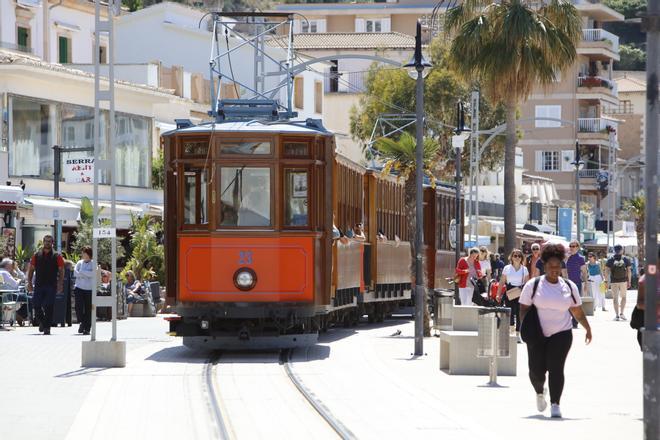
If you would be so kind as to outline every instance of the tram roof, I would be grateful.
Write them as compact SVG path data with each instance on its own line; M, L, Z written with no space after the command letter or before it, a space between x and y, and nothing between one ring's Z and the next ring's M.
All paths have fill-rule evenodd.
M265 121L254 120L250 121L242 121L210 122L190 126L169 131L162 135L169 135L177 133L209 133L213 132L218 133L282 133L299 134L322 135L332 135L332 133L324 128L320 121L316 120L296 121L298 120L270 121Z

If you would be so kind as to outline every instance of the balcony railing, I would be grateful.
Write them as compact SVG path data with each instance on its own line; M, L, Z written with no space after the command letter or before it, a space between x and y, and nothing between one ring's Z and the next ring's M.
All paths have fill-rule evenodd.
M584 170L579 170L578 174L580 178L588 178L595 179L600 171L601 170L595 169L582 169Z
M325 82L324 89L326 93L365 93L365 82L368 72L357 71L359 72L332 72L325 75L324 84Z
M602 87L611 90L614 96L618 96L618 86L616 82L612 80L598 76L578 76L578 87L585 87L589 88L596 87Z
M610 43L612 47L612 52L619 53L619 37L603 29L583 29L583 40L589 42L594 42L605 41Z
M618 106L603 107L601 111L605 114L634 114L634 104L630 101L626 100L621 102Z
M585 133L607 133L609 128L616 129L617 125L616 121L608 119L602 118L578 118L578 132Z
M0 48L31 54L32 52L31 48L26 46L19 45L12 43L4 42L0 42Z

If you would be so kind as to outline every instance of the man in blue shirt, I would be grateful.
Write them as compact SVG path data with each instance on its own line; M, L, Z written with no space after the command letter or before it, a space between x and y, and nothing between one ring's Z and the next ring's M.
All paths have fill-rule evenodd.
M570 241L569 250L569 256L566 261L566 267L568 278L576 284L582 297L583 283L588 277L587 275L586 262L583 256L579 253L580 245L576 240Z

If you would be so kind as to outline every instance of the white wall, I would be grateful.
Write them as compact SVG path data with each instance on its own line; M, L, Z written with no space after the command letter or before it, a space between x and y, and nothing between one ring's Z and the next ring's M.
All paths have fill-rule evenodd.
M93 63L94 32L94 14L83 12L62 6L58 6L50 10L50 21L51 25L49 30L50 62L58 62L58 36L63 35L71 38L72 49L71 50L73 63ZM60 22L80 27L80 30L74 31L69 31L55 25L55 22Z

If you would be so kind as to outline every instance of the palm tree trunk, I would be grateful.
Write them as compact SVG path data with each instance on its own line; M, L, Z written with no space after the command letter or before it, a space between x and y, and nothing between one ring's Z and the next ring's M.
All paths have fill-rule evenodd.
M504 239L505 255L509 254L515 246L516 232L516 197L515 174L515 156L517 143L516 122L516 102L515 98L509 98L506 104L506 134L505 147L504 170L504 231L505 235Z
M638 250L637 254L638 260L638 266L642 266L645 261L645 213L642 209L635 220L635 225L637 240Z
M406 180L404 188L405 194L405 201L408 223L407 221L408 240L410 243L412 265L411 266L411 286L416 286L415 271L416 249L415 245L416 223L416 183L412 172L411 176ZM428 309L428 290L424 289L425 293L424 308L424 336L430 336L430 313Z

